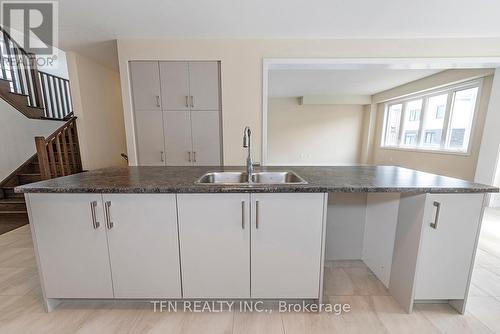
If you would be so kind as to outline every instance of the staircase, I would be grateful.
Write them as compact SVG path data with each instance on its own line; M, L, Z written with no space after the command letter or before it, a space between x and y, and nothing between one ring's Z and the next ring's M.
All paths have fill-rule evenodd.
M17 186L52 178L78 173L82 171L82 166L76 126L76 117L72 117L52 134L46 138L44 137L36 137L35 141L37 153L31 157L0 183L0 221L14 218L21 219L27 219L27 214L26 205L23 194L13 192L16 186Z
M27 223L27 210L23 194L15 194L14 188L20 185L81 172L82 167L76 123L76 119L73 115L69 80L38 70L36 56L25 51L8 33L4 28L0 26L0 97L25 116L31 119L42 119L63 122L61 126L48 137L34 137L36 153L14 171L5 179L0 181L0 234L10 229L7 225L12 225L11 229Z
M26 205L23 194L14 193L14 188L19 185L40 181L42 180L38 161L37 155L33 155L22 165L12 173L0 184L0 219L18 218L27 218L27 214Z

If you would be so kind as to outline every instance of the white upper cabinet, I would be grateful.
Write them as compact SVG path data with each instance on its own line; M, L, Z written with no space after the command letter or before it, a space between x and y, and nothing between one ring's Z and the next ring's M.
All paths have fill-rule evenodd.
M103 199L107 215L106 225L109 245L109 254L112 266L112 274L114 293L114 298L181 298L181 289L176 207L175 194L104 194Z
M113 298L113 291L110 264L108 254L105 226L104 211L100 194L29 194L30 220L36 235L35 244L38 253L39 263L41 270L40 274L42 279L46 298Z
M219 111L191 111L193 142L193 165L220 165L221 161L220 152L221 152L220 133L219 128L220 126Z
M182 62L170 61L168 62L160 62L160 70L161 84L162 98L164 106L163 110L189 110L190 102L188 62Z
M191 110L220 110L219 103L219 62L189 62L190 103Z
M429 194L426 201L424 213L423 227L419 251L415 290L415 299L426 300L438 299L451 300L458 300L465 299L470 276L480 223L484 194Z
M164 132L166 158L165 163L168 166L187 166L192 165L193 158L191 126L190 113L185 111L164 111L163 114L164 127L165 133Z
M324 199L324 194L318 193L263 194L252 194L251 263L251 284L252 298L280 298L315 299L319 298L320 270L321 264Z
M246 194L178 194L178 203L179 237L180 242L183 294L183 298L250 298L250 228L249 221L250 195Z
M159 111L161 109L160 75L158 62L152 61L134 61L130 63L131 85L133 101L135 111L142 110Z
M136 140L138 155L138 161L140 166L150 166L165 165L164 133L163 126L163 116L161 111L147 111L137 110L135 113L135 120Z

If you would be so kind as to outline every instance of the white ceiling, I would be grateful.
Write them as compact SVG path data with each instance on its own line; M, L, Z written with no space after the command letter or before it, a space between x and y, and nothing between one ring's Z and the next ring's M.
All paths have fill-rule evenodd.
M436 37L500 37L500 1L495 0L312 0L119 0L59 0L60 45L64 49L98 53L110 49L115 50L110 40L130 38L204 37L219 38L298 38L403 38Z
M276 70L269 71L269 96L274 97L292 97L308 95L371 95L412 81L417 80L442 71L442 69L398 70L391 70L376 68L372 69L352 70L298 69Z

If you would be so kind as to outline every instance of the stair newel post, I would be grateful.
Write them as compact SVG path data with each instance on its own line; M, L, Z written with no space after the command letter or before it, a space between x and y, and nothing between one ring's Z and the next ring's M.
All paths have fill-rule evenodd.
M72 129L74 134L75 150L78 154L76 156L76 160L77 164L76 167L75 172L82 172L83 170L83 166L81 158L81 152L79 144L78 132L77 129L76 118L73 118L72 125Z
M38 159L39 162L40 172L42 180L46 180L51 178L51 174L49 162L46 145L46 141L44 137L40 136L36 136L38 137L35 137L35 142Z

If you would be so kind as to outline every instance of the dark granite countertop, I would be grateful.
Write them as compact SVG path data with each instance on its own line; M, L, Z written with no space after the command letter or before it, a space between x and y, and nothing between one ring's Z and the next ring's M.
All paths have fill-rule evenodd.
M286 185L217 185L195 184L196 180L205 173L211 171L242 171L245 167L126 167L101 169L20 186L14 190L20 193L84 193L88 192L101 193L224 193L247 192L407 192L452 193L499 192L498 188L457 179L394 166L366 166L276 167L260 167L255 170L270 170L293 171L306 180L308 184Z

